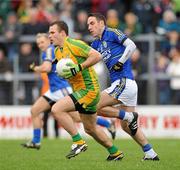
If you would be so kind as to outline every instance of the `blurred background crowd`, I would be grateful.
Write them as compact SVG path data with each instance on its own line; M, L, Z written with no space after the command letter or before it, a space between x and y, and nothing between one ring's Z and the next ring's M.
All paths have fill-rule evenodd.
M40 32L48 32L49 25L52 21L59 20L64 20L68 24L71 37L81 39L90 44L92 39L88 32L86 23L89 12L100 12L106 16L107 20L107 26L117 28L121 30L134 40L138 48L132 56L132 63L133 71L139 87L139 94L138 104L180 104L180 33L180 0L0 0L0 105L18 104L21 105L32 104L39 94L42 83L41 79L29 70L29 65L33 62L40 63L40 54L35 42L35 35ZM100 77L100 81L103 90L109 83L108 77L101 64L96 69ZM150 96L154 92L154 96Z

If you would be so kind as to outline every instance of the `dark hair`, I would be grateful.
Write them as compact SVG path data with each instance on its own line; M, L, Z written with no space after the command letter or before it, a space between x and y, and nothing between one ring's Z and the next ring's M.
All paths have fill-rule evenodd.
M57 25L59 30L59 32L63 30L63 32L64 30L67 36L69 32L68 31L68 25L63 21L55 21L51 23L50 26Z
M91 13L87 16L90 17L94 17L99 21L103 21L106 26L106 20L105 16L100 13Z

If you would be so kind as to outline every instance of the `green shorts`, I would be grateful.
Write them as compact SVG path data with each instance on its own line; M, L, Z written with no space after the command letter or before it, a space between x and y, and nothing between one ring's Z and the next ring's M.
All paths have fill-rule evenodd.
M85 89L81 89L81 90L73 92L70 96L74 103L77 111L79 111L79 113L84 114L95 114L97 110L97 105L99 101L100 97L100 92L98 91L94 91Z

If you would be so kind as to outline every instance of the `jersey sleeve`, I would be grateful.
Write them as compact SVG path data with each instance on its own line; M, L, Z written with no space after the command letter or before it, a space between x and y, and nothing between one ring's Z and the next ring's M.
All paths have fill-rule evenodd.
M121 44L123 44L126 39L128 38L126 34L125 34L119 30L118 29L114 29L113 34L113 39L117 42Z
M91 49L91 47L82 41L78 40L71 40L71 44L70 42L69 45L68 45L70 49L73 54L73 55L78 56L84 57L88 57L88 54Z
M48 61L52 62L53 61L55 57L54 53L54 49L51 48L53 47L49 47L44 54L45 54L44 59L44 61Z

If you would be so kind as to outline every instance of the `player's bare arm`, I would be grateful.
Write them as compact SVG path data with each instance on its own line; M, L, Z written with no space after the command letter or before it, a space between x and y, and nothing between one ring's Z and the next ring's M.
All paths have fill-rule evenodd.
M86 68L87 68L99 62L102 58L101 54L97 51L93 49L91 49L88 54L88 57L86 61L81 64L81 65L83 69Z
M40 73L44 72L49 73L50 72L52 67L52 63L49 61L44 61L41 65L37 66L34 67L34 71Z

